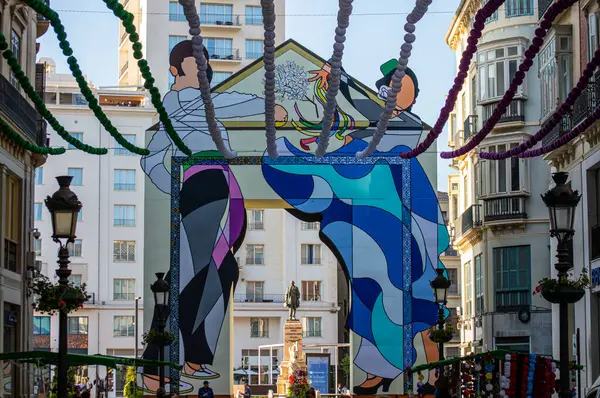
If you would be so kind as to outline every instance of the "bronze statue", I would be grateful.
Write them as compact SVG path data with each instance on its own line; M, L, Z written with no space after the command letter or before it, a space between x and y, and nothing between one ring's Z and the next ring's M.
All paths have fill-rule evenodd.
M292 280L286 292L285 299L285 307L289 308L289 316L288 320L296 320L296 311L300 304L300 292L298 288Z

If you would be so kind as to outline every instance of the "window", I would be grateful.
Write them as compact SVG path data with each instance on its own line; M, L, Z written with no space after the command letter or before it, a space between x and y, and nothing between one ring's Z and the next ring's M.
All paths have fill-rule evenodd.
M68 334L73 335L88 335L88 317L69 317L67 326Z
M474 194L475 196L474 203L478 203L481 193L481 164L482 163L478 162L474 165Z
M476 315L480 315L484 313L484 301L483 278L482 259L482 255L480 254L474 258L475 266L475 298L476 302L475 305L475 309Z
M306 265L317 265L321 264L321 244L301 244L301 264Z
M43 206L42 208L42 203L34 203L34 209L35 217L35 221L41 221L42 219L42 212Z
M20 62L21 38L17 32L13 29L11 32L11 51L12 51L15 58ZM11 72L10 78L11 84L16 87L20 87L19 86L18 80L12 71Z
M113 262L135 262L135 241L123 241L119 240L113 242Z
M246 281L246 301L253 302L262 302L264 299L264 281Z
M452 190L454 191L458 191L459 189L459 184L457 183L452 183Z
M77 222L79 222L83 221L83 208L79 210L77 218Z
M471 262L469 261L464 265L465 275L465 318L469 320L472 316L472 275Z
M301 293L303 301L321 301L321 281L301 281Z
M468 195L469 191L468 186L468 175L465 175L463 178L463 206L465 210L468 208Z
M70 283L71 283L76 286L80 287L82 283L82 275L77 275L71 274L68 279Z
M232 74L232 72L222 72L214 71L213 74L211 84L213 87L229 78Z
M113 337L135 337L135 327L134 316L114 316L114 322Z
M253 59L257 59L261 57L263 53L263 41L261 40L254 40L246 39L246 58Z
M303 323L303 337L322 337L322 332L321 328L322 324L322 317L305 317L302 319Z
M250 230L263 230L264 228L264 221L263 223L264 215L264 211L262 210L251 210L249 213L249 224L248 226Z
M126 226L131 227L135 226L135 205L114 205L114 213L113 226Z
M456 269L452 269L446 268L447 276L451 283L450 287L448 290L447 294L451 296L460 296L460 293L458 289L459 284L458 277L458 273Z
M75 139L81 142L83 142L83 133L69 133L70 136ZM68 149L75 149L77 148L73 145L69 143L68 145Z
M68 175L73 177L71 183L71 185L82 185L83 183L83 168L68 168Z
M458 318L457 311L455 308L451 308L452 309L449 309L450 313L449 318L448 316L447 322L451 324L453 328L454 331L453 336L453 340L460 340L460 333L458 327Z
M41 238L39 239L34 239L33 243L34 247L34 251L36 256L41 256L42 254L42 240Z
M512 247L493 248L493 258L495 277L496 308L498 311L516 309L530 305L531 290L530 271L530 246L516 246Z
M201 4L200 8L200 12L201 24L232 24L233 20L232 9L232 5L214 4Z
M566 100L566 95L571 88L570 75L572 59L571 48L571 36L553 36L547 43L544 48L540 51L538 64L539 64L539 73L541 84L541 89L542 119L544 119L552 113L558 104Z
M453 218L455 221L458 217L459 216L458 211L458 199L457 195L452 195L452 210Z
M588 17L588 62L593 58L595 52L598 48L598 33L597 14L591 13Z
M123 169L114 169L114 191L134 191L136 187L135 186L135 170Z
M113 300L135 300L135 279L113 279Z
M515 192L520 191L522 186L521 181L521 172L522 164L525 160L517 158L511 158L503 160L486 162L489 166L490 180L489 193L492 194ZM495 152L503 152L518 145L516 144L502 144L495 146L490 146L488 151ZM485 183L482 175L482 185ZM482 192L486 190L482 187Z
M232 39L218 38L204 38L204 44L211 58L215 58L217 59L222 58L233 57Z
M452 113L451 115L450 113L450 130L449 135L450 137L454 137L458 130L457 127L457 121L456 114Z
M518 69L518 67L524 52L522 45L510 45L512 46L501 47L483 51L478 53L479 97L479 101L499 100L504 94ZM523 94L523 84L519 88L516 94L517 97Z
M245 9L245 18L246 24L253 25L262 25L263 23L262 11L261 7L251 6L246 6Z
M125 148L115 140L114 143L114 154L117 155L121 155L130 156L134 155ZM132 134L122 134L123 138L128 142L133 145L135 145L136 141L136 136Z
M527 335L523 337L495 337L495 350L503 350L530 353L530 339Z
M511 17L526 16L533 15L533 9L534 7L533 0L507 0L505 4L505 14L507 18Z
M67 247L69 251L69 255L72 257L81 257L82 255L82 239L75 239L75 241L71 243L71 242L67 244Z
M169 20L174 21L186 21L186 18L184 14L183 7L177 2L179 1L170 1L169 4Z
M260 245L250 244L246 246L247 255L246 256L246 265L264 265L264 245Z
M51 316L34 316L33 329L33 335L50 335L51 327Z
M5 205L5 222L4 226L5 232L4 267L8 270L13 272L20 273L19 260L19 247L22 221L21 202L21 179L11 174L7 176L6 182Z
M460 347L444 347L445 349L445 358L448 359L460 357Z
M320 226L320 223L318 222L301 222L301 229L304 230L319 230Z
M250 318L251 338L269 338L269 322L268 318Z
M35 169L35 183L36 185L40 185L43 184L43 167L40 167Z

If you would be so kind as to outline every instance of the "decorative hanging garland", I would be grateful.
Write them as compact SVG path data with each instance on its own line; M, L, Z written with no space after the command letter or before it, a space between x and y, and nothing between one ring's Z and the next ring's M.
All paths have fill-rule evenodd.
M268 155L273 159L279 157L276 144L275 106L275 25L276 17L274 5L274 0L261 0L261 5L263 17L264 35L264 53L263 57L265 72L265 81L264 85L265 91L265 131Z
M106 5L113 13L117 17L122 21L122 24L132 43L133 56L137 61L138 67L144 80L144 86L149 92L151 97L151 101L158 113L159 119L175 146L185 154L191 157L192 153L175 130L162 102L162 97L158 88L154 86L155 80L152 75L147 61L143 59L142 45L139 41L139 35L133 22L134 18L133 14L125 10L118 0L103 0Z
M24 138L18 133L11 128L5 121L0 118L0 132L1 132L17 145L22 148L36 154L47 155L58 155L63 154L66 152L65 148L57 148L43 147L32 143Z
M472 58L477 51L477 44L482 35L482 32L485 27L485 21L503 4L505 0L490 0L475 14L473 27L467 39L467 47L463 53L459 66L459 72L454 80L454 84L449 91L447 97L444 107L441 110L437 120L425 139L415 148L406 152L400 153L400 158L413 158L425 152L441 134L450 114L454 108L460 91L467 77Z
M182 6L189 25L189 32L192 37L192 43L193 53L198 69L198 78L201 96L205 107L205 115L210 134L219 152L227 159L232 159L236 157L236 153L227 148L224 141L215 117L214 105L212 101L212 95L209 81L207 76L208 62L204 54L203 40L201 36L200 21L195 5L195 0L178 0Z
M533 60L536 56L543 44L544 39L554 20L558 15L578 0L555 0L555 2L549 7L535 32L535 36L528 50L525 51L525 58L521 63L508 89L480 131L472 137L470 141L461 147L450 152L442 152L440 156L445 159L453 158L464 155L475 148L490 133L501 117L506 111L518 89L524 81L527 72L533 64Z
M404 37L404 44L402 45L397 67L392 77L392 84L391 89L388 93L385 107L381 114L377 125L377 129L367 147L362 151L357 152L356 156L359 158L365 158L371 156L376 149L383 136L387 130L391 116L396 107L398 93L402 90L402 80L406 74L406 70L411 53L412 45L416 39L414 33L415 29L415 25L425 14L433 0L417 0L414 8L411 13L407 16L407 22L404 27L406 33Z
M66 57L70 69L78 84L81 93L87 101L89 107L103 126L115 139L118 143L131 152L141 155L147 155L151 153L147 149L138 147L130 143L121 135L108 118L99 105L97 100L89 87L77 62L77 60L73 55L73 51L69 43L66 39L67 35L58 14L44 3L42 0L24 0L33 10L42 15L49 20L53 28L60 43L59 46Z
M0 32L0 51L3 51L2 55L7 61L7 62L23 90L32 101L40 115L44 118L59 135L63 139L78 149L91 154L99 155L103 155L107 153L107 148L98 148L87 145L70 135L47 108L43 100L36 91L23 71L12 51L8 49L8 44L4 35Z
M569 93L565 102L558 107L544 125L531 137L527 141L522 143L516 147L504 152L483 152L479 153L479 157L483 159L499 160L503 160L509 157L516 156L530 149L534 146L550 133L574 104L588 85L589 81L593 75L593 73L600 64L600 49L596 50L592 59L586 66L583 73L580 77L578 82Z
M323 157L328 147L331 128L335 110L337 106L336 97L339 91L341 76L341 71L344 48L344 43L346 39L346 30L349 25L349 21L353 8L352 4L354 0L339 0L339 8L337 16L337 26L335 32L335 42L333 46L333 52L331 60L331 69L330 73L331 79L326 94L326 99L323 111L322 126L316 151L315 156L319 158Z

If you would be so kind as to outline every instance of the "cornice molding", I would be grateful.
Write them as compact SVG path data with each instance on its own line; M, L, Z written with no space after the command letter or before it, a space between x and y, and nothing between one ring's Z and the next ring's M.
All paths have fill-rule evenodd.
M461 37L469 34L473 18L482 5L482 0L466 0L457 13L447 39L447 43L453 51L456 51L461 40Z

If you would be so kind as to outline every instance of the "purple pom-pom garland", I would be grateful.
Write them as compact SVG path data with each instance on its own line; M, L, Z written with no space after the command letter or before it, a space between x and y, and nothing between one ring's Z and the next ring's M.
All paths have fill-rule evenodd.
M335 42L333 46L333 52L331 60L331 69L330 73L331 79L326 94L326 101L324 106L322 122L322 127L319 138L319 142L316 151L315 156L319 158L323 157L328 147L331 128L335 110L337 105L336 97L339 91L341 76L341 70L344 47L344 43L346 39L346 30L349 25L349 20L353 8L352 4L354 0L339 0L339 8L337 16L337 27L335 31Z
M267 152L270 158L278 158L278 154L276 142L275 103L275 53L275 24L276 18L274 4L274 0L261 0L263 18L264 34L264 59L265 77L264 81L265 97L265 132L267 148Z
M556 0L545 13L539 28L536 29L535 36L529 48L525 53L525 58L521 63L508 89L490 117L479 132L473 136L471 140L460 148L450 152L442 152L440 156L445 159L453 158L464 155L475 148L488 135L504 113L510 104L518 88L523 82L527 72L533 64L533 60L539 51L547 32L555 18L563 11L568 8L578 0Z
M205 107L205 115L210 134L215 144L221 155L228 159L236 158L236 153L231 151L226 145L222 137L221 132L216 120L210 85L207 74L208 62L204 54L203 38L200 35L200 19L196 9L194 0L178 0L182 6L189 25L189 32L192 37L192 45L193 53L198 69L198 78L201 96Z
M588 85L591 75L600 64L600 49L597 48L591 61L587 64L583 74L580 77L576 86L569 93L565 102L558 107L544 125L530 138L516 147L504 152L483 152L479 153L479 157L483 159L496 160L502 160L519 155L533 147L551 132L555 126L559 123L570 107L574 105L575 101L579 98L583 91Z
M478 40L482 37L482 32L485 27L485 22L504 2L504 0L490 0L476 13L473 28L470 32L467 42L467 47L463 53L459 66L459 71L449 92L444 106L441 110L437 120L425 139L415 148L409 151L401 153L399 157L406 158L413 158L425 152L440 135L454 107L465 80L473 57L477 50Z

